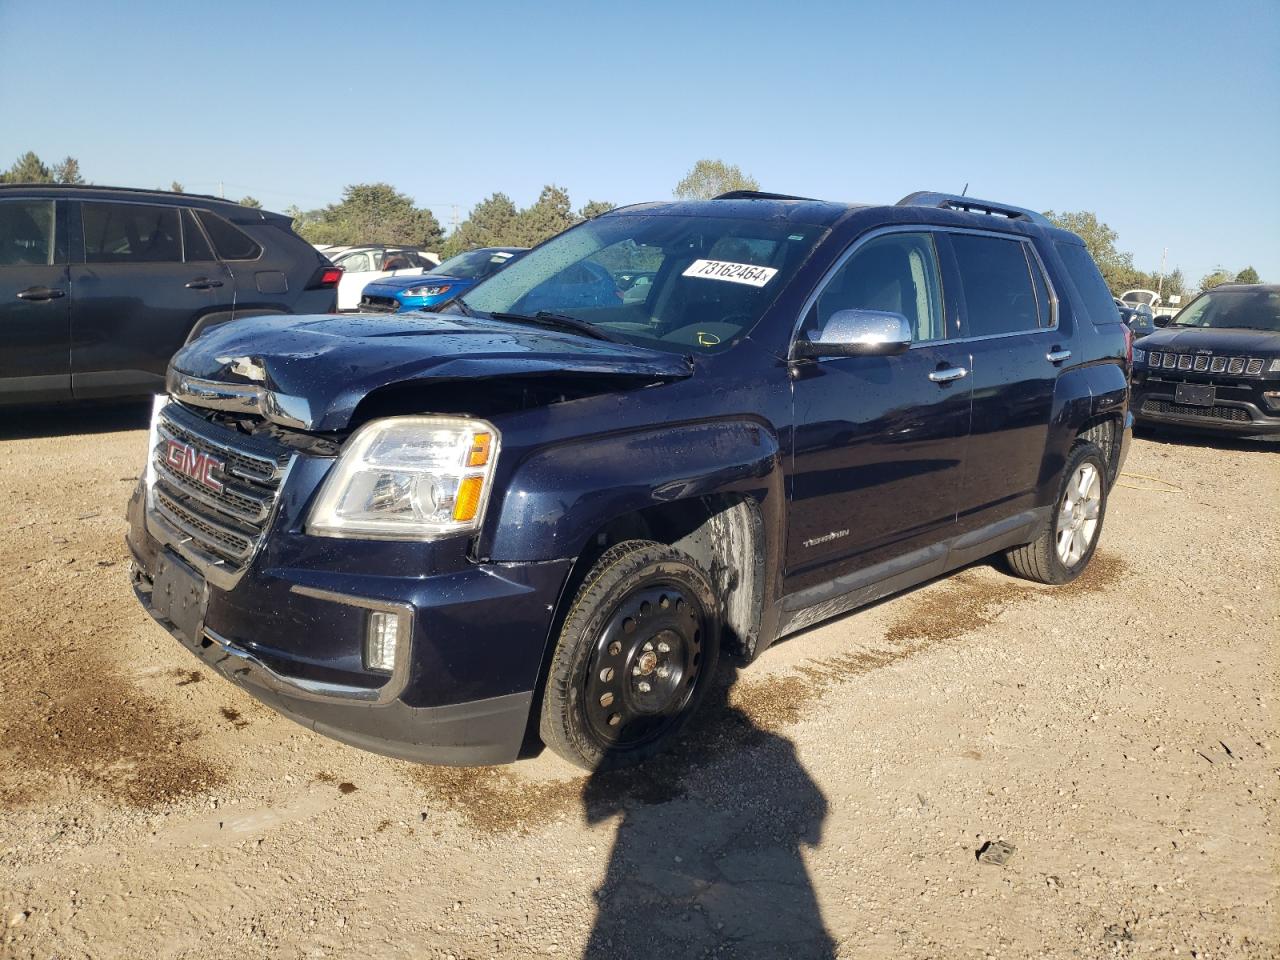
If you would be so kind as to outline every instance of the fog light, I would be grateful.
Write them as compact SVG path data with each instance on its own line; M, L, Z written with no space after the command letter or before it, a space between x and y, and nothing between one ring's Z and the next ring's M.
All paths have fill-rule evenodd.
M396 613L376 611L370 611L368 618L367 636L365 646L365 660L367 669L390 672L394 669L398 639L400 618Z
M1280 411L1280 391L1265 391L1263 395L1264 402L1271 411Z

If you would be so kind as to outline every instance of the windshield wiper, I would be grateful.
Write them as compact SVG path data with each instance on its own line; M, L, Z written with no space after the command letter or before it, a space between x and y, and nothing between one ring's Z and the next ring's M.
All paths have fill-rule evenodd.
M464 316L473 317L477 315L473 309L466 305L464 300L459 296L445 306L455 306Z
M626 342L589 323L573 317L548 311L539 311L532 315L507 312L493 312L488 315L494 319L528 323L552 329L578 333L596 339L616 343Z

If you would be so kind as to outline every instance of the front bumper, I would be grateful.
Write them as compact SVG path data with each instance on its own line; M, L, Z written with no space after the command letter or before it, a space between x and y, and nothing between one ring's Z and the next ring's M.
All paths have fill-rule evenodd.
M297 538L282 530L279 539L293 542L293 550L265 549L239 579L227 589L201 580L207 604L193 637L166 616L167 607L153 596L159 563L182 562L147 526L145 490L141 484L130 503L128 541L133 556L132 579L136 595L150 614L193 655L262 702L308 728L363 749L418 762L461 765L506 763L519 758L528 733L531 708L553 615L569 569L569 561L516 564L468 564L429 576L405 570L403 548L355 541L322 541L299 553ZM365 669L362 654L368 610L393 607L409 611L410 629L392 675ZM392 555L380 569L374 560L381 545Z
M1280 434L1280 416L1267 411L1262 398L1262 391L1280 389L1280 383L1273 379L1215 383L1211 379L1187 377L1180 381L1169 377L1144 375L1134 378L1132 407L1138 424L1173 426L1199 431L1246 437L1253 436L1268 436ZM1216 395L1212 406L1196 406L1177 402L1176 391L1178 382L1215 384Z

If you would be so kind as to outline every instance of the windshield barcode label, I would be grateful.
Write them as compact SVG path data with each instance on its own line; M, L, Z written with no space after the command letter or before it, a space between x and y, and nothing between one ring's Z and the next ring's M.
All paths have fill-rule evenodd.
M748 264L700 259L695 261L683 272L683 276L714 279L761 287L768 283L778 271L774 268L757 266Z

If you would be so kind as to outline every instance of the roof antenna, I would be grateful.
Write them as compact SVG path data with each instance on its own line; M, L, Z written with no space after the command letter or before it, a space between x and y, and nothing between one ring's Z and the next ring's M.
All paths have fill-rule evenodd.
M967 181L962 191L961 197L967 196L967 191L969 184Z

